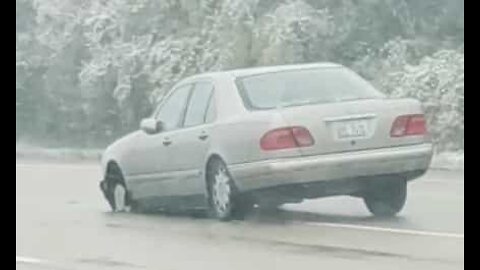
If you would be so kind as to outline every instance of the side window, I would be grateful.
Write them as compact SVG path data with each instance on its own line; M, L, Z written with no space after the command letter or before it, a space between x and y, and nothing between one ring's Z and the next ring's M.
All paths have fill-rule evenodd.
M179 88L175 89L173 94L163 103L155 115L155 119L163 122L165 131L173 130L179 127L184 111L186 103L188 99L192 85L186 85Z
M185 118L184 127L189 127L201 125L205 123L205 117L208 105L213 93L213 84L205 82L201 82L196 84L195 84Z

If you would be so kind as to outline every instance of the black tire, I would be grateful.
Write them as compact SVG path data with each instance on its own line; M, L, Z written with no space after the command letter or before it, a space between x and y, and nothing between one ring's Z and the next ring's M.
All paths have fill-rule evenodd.
M104 186L102 189L109 204L112 212L139 212L139 208L136 203L131 200L130 195L124 182L123 175L120 169L117 165L112 165L107 174ZM118 203L116 199L116 194L115 194L118 189L123 189L122 201L123 207L118 207Z
M207 170L207 181L209 209L210 216L211 216L222 221L229 221L233 219L243 219L250 211L254 205L248 200L240 195L232 177L228 170L228 169L224 162L219 159L214 159L209 164Z
M387 179L383 181L376 182L370 186L368 191L363 197L365 204L368 209L374 216L383 217L390 217L394 216L400 212L403 208L405 204L407 196L407 181L403 179Z

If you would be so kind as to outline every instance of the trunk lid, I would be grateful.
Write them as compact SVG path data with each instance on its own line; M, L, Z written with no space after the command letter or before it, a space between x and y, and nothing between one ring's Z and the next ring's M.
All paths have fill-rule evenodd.
M280 109L281 114L288 125L293 126L302 126L308 129L315 140L315 144L310 147L301 148L302 155L314 155L375 149L421 143L426 140L425 136L415 136L395 138L390 136L392 125L396 118L401 115L422 113L421 105L418 101L407 99L396 100L392 99L372 99L313 105L309 105L285 108Z

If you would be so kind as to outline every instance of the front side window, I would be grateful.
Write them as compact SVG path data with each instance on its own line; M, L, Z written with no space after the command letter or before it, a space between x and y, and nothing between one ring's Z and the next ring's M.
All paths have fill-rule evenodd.
M173 94L167 98L167 99L161 106L155 115L155 119L163 123L163 129L166 131L177 129L180 125L180 124L190 92L192 85L184 85L174 90Z

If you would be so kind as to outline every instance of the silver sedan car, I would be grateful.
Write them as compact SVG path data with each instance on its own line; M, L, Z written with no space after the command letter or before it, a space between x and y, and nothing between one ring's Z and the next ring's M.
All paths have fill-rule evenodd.
M362 197L369 211L377 216L393 216L402 209L406 201L407 183L425 173L431 161L433 149L420 102L410 99L389 99L350 69L333 63L315 64L245 69L198 75L179 82L161 101L151 117L142 121L139 130L120 139L107 149L102 158L104 177L100 186L113 211L172 209L204 209L220 220L228 220L242 217L256 206L278 206L285 203L296 203L306 199L343 195Z

